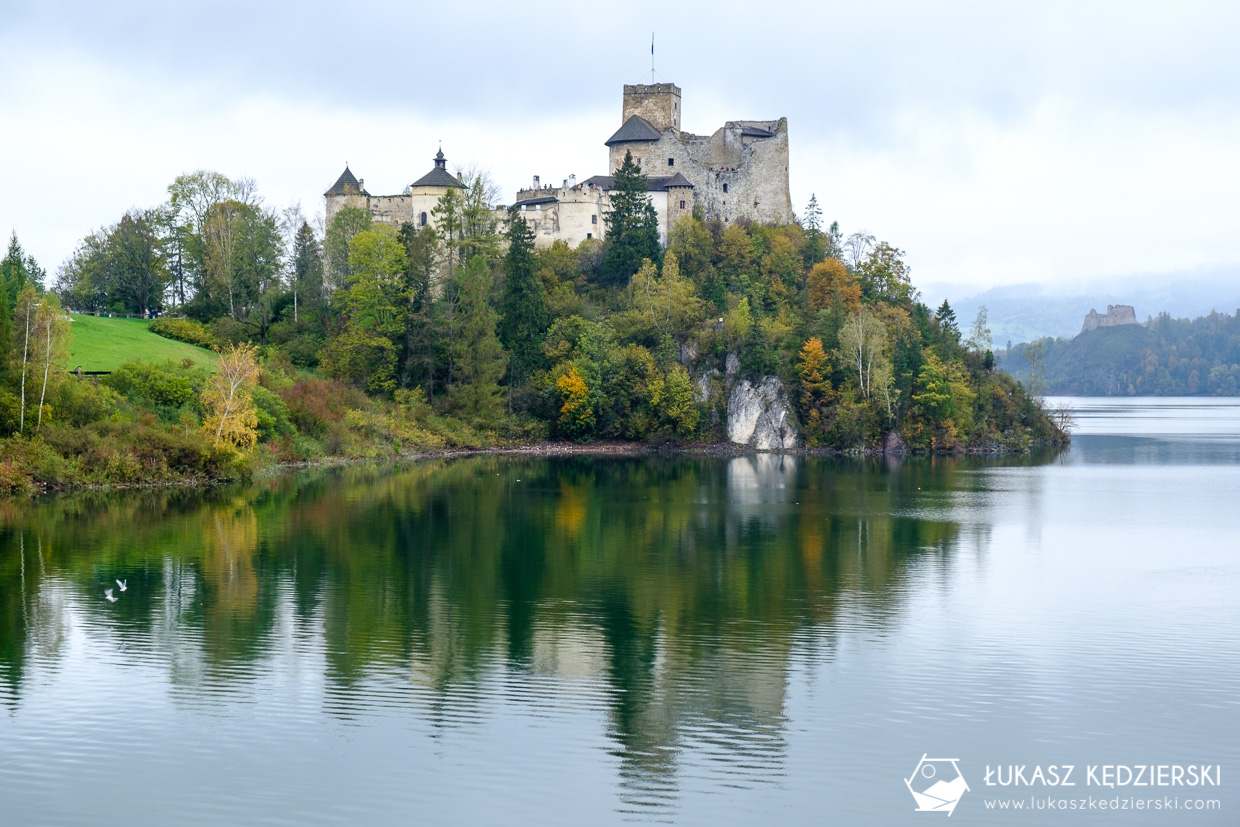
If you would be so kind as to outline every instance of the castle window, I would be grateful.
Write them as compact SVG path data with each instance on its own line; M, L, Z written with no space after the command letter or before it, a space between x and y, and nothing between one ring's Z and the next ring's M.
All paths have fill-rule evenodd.
M422 212L420 215L420 226L426 227L428 218L427 212Z
M587 234L587 239L591 239L593 238L593 234L589 232Z
M597 225L598 221L597 222L598 216L596 215L592 215L591 217L591 221L593 225Z
M668 160L668 166L673 168L674 164L674 158L669 157Z
M642 163L642 159L640 157L636 159L636 164L640 167Z
M680 202L680 209L684 209L686 205L686 201L682 200Z
M726 193L728 192L728 184L724 182L723 187L723 192Z

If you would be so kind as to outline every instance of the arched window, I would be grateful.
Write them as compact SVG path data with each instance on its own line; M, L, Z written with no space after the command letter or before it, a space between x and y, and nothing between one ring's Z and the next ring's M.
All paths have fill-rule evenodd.
M424 227L427 225L428 217L427 212L421 212L420 217L420 226Z

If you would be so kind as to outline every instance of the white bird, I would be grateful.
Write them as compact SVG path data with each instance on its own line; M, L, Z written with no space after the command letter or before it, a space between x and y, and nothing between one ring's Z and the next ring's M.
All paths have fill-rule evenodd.
M105 598L110 602L115 602L119 599L113 595L113 589L108 587L105 591Z
M123 592L127 590L127 580L123 581L118 579L115 581L119 587L120 591Z

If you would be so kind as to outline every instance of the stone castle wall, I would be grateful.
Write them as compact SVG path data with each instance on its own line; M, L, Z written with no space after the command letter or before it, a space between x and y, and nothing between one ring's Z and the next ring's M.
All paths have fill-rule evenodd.
M794 220L789 189L789 146L787 118L769 121L730 121L707 137L681 131L681 90L674 83L624 85L621 123L638 114L663 133L658 140L617 143L609 147L609 174L613 174L630 150L648 178L682 174L693 186L649 193L658 218L661 242L667 244L669 231L680 217L701 205L707 218L729 223L740 220L782 224ZM610 205L607 192L566 180L562 187L540 187L535 178L535 186L517 192L517 201L553 196L557 200L528 205L523 214L534 230L537 246L547 246L559 239L573 247L588 239L605 237L605 217ZM415 187L401 195L373 196L364 192L326 195L326 217L328 224L343 205L352 204L369 210L377 221L394 225L411 222L418 227L435 224L432 212L444 191L444 187ZM508 224L503 208L495 215L501 226Z
M637 115L648 121L660 132L669 129L680 131L681 91L675 84L669 83L655 84L624 85L623 90L622 123L626 121L633 115Z
M787 119L775 121L732 121L708 137L666 130L658 141L615 144L609 148L610 174L620 167L627 152L631 152L646 176L661 176L680 173L694 185L694 201L702 207L708 219L718 219L726 223L741 219L770 223L790 223L794 218L789 189L788 138ZM755 127L773 133L768 139L742 136L745 127Z
M1108 305L1106 314L1099 314L1092 308L1086 316L1081 332L1087 332L1102 327L1106 327L1139 324L1133 306L1125 305Z

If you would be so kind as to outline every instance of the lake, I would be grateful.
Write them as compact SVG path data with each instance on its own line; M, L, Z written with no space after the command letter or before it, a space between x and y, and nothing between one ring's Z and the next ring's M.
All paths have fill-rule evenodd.
M0 824L936 824L947 816L914 811L934 778L957 785L952 824L1238 824L1240 811L1240 400L1075 399L1077 433L1070 450L1004 458L827 459L796 457L481 457L293 473L244 487L62 495L0 505ZM1222 778L1205 786L1091 786L1087 772L1163 765L1214 769ZM1046 800L1134 799L1129 810L1046 811ZM1072 786L1013 782L1070 765Z

